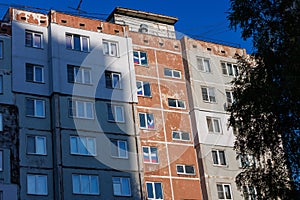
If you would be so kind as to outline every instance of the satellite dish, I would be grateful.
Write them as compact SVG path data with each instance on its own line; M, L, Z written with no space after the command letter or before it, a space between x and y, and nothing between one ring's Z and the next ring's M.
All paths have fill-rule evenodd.
M148 25L145 24L141 24L139 30L139 32L144 33L148 33Z

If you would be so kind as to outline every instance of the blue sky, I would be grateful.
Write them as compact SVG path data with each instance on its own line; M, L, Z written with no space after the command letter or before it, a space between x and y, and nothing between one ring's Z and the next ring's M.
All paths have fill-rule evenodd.
M245 41L241 38L240 31L235 32L228 27L229 22L226 18L230 5L229 0L184 0L186 1L178 0L83 0L81 7L82 12L91 13L93 16L105 19L113 10L116 6L134 9L177 17L179 20L175 25L176 31L193 36L198 36L202 38L205 38L240 44L242 48L246 48L248 54L253 52L251 40ZM2 17L5 13L9 5L21 5L47 9L52 9L61 11L76 12L73 8L77 8L78 4L81 0L0 0L0 16Z

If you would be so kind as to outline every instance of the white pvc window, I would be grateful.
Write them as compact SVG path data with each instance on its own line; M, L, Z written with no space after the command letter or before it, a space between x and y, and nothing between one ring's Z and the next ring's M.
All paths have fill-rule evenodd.
M180 71L166 68L164 68L164 75L167 77L169 77L181 79L181 72Z
M168 98L168 105L169 107L180 108L184 109L185 107L185 101L176 99Z
M231 188L230 184L217 184L217 187L218 199L227 200L231 200L232 198Z
M89 39L88 37L74 34L71 34L67 33L66 36L66 48L69 49L78 51L89 52Z
M226 165L225 151L217 150L212 150L212 154L213 162L214 165Z
M48 194L47 181L47 175L28 174L27 174L27 194L38 195L46 195Z
M113 187L114 195L119 196L131 196L131 189L130 182L130 178L124 177L113 177L112 179L113 183Z
M37 65L26 63L26 81L29 82L44 83L44 67L40 65Z
M72 177L72 181L73 193L76 194L85 194L94 195L98 195L100 194L99 187L99 183L98 176L96 175L87 175L77 174L73 174Z
M134 64L146 66L148 65L147 53L145 52L138 51L134 51L133 53L134 59Z
M117 57L118 55L118 43L116 42L103 40L103 54L106 55L113 56Z
M69 101L69 116L79 118L90 119L94 119L94 113L93 109L94 105L92 102L76 100L74 101Z
M203 101L207 102L211 102L215 103L216 102L215 89L211 87L201 87Z
M127 141L121 140L111 140L111 154L113 157L120 158L128 158L128 152L127 145Z
M221 129L221 125L220 120L219 118L207 117L206 118L208 129L208 131L211 133L218 133L218 134L222 132Z
M68 82L71 83L92 84L91 75L91 69L89 68L80 67L78 66L68 65Z
M177 164L176 166L177 174L182 174L191 175L195 175L195 171L194 166L190 165L185 165Z
M80 155L87 155L96 156L96 140L95 138L85 137L71 136L70 139L70 146L71 154Z
M45 102L44 100L34 99L26 99L26 115L29 116L36 117L40 117L44 118L45 116Z
M173 140L179 140L186 141L190 141L190 133L186 132L176 131L172 131L172 136Z
M209 59L200 57L197 57L197 68L199 71L206 72L211 72L210 61Z
M29 47L42 48L43 48L43 34L41 33L30 31L25 31L25 45Z
M42 136L27 136L27 152L28 154L45 155L47 154L46 145L46 137Z
M146 182L147 196L149 200L163 200L163 192L162 183L160 182Z
M238 69L236 64L234 64L226 62L221 62L222 69L222 73L225 75L230 76L237 76L238 74Z
M108 114L108 120L114 122L125 122L124 113L124 107L122 106L110 104L107 104Z

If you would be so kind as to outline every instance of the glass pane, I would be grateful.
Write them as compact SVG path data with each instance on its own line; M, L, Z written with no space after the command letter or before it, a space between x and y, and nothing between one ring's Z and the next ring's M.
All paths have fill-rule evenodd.
M153 114L147 114L147 128L152 129L154 129L154 119Z
M116 140L111 140L111 155L115 157L118 157L119 156L118 149L118 141Z
M140 52L140 60L142 65L148 65L147 54L144 52Z
M25 42L26 46L32 46L33 41L32 34L33 33L26 32L25 35Z
M180 71L178 71L174 70L173 73L174 77L179 78L180 78L181 74Z
M76 105L77 109L76 107L77 115L77 117L85 117L84 108L84 102L78 101L76 101Z
M214 124L214 127L215 131L214 132L218 133L222 132L220 130L219 120L215 119L213 120Z
M68 82L70 83L74 82L75 78L76 74L75 76L75 71L73 67L72 66L68 66L67 69L68 73L67 71L68 75Z
M152 183L146 183L147 191L147 197L150 198L154 198L153 187Z
M206 60L205 58L204 62L204 66L205 72L210 72L211 71L210 64L209 60Z
M82 69L76 67L75 69L74 67L75 72L73 73L77 74L75 76L75 82L78 83L83 83L83 79L82 78L83 74L81 73L83 73Z
M234 76L238 76L238 70L237 65L233 65L234 71Z
M127 196L131 194L130 185L130 179L128 178L123 178L121 179L122 183L122 195L126 195Z
M35 100L35 116L43 117L45 116L44 105L44 101L40 100Z
M208 92L207 93L207 88L201 88L202 93L202 97L204 101L209 101Z
M225 199L223 190L223 186L219 184L217 184L218 198L221 199Z
M118 74L113 74L113 88L120 88L120 75Z
M35 147L36 149L35 144L35 137L33 136L28 136L27 139L27 153L36 153Z
M137 91L137 95L143 95L143 87L142 83L144 82L138 81L136 83Z
M133 52L134 64L140 64L139 57L139 53L135 51Z
M70 137L71 153L79 153L78 145L77 141L78 137Z
M91 77L90 70L85 69L84 72L84 83L89 84L91 83Z
M185 102L181 100L176 101L178 102L178 107L183 108L185 108Z
M232 103L231 92L227 91L226 92L227 103Z
M168 105L171 107L176 107L176 100L174 99L170 99L169 97L168 101Z
M76 35L73 35L74 45L74 50L76 50L80 51L81 50L80 41L80 36Z
M189 174L194 174L195 173L194 168L193 166L185 166L186 173Z
M113 56L117 56L117 44L115 43L111 43L111 55Z
M99 194L99 187L98 180L98 176L91 176L91 186L90 190L92 191L89 191L93 194Z
M172 133L172 138L175 139L180 139L180 133L175 131L173 132Z
M82 41L82 51L88 52L89 50L88 42L88 38L86 37L81 37Z
M0 75L0 93L3 93L3 77L4 76Z
M145 96L149 96L150 98L151 94L150 83L148 82L144 82L143 84L144 90L144 94Z
M231 199L231 197L230 186L228 185L224 185L224 187L226 199Z
M26 115L34 116L34 100L32 99L27 99L26 102Z
M212 151L213 163L214 164L219 164L218 159L217 151Z
M47 178L48 177L39 175L37 176L36 177L36 189L38 194L47 194Z
M114 195L121 195L122 193L121 189L121 185L120 178L118 178L114 177L113 180L113 185Z
M115 121L113 113L112 106L111 104L107 104L108 114L108 120L113 121Z
M44 137L36 137L36 152L37 154L41 154L45 155L46 153L46 138Z
M214 88L209 88L209 98L210 102L216 102L215 93Z
M72 36L70 35L66 35L66 48L68 49L72 49Z
M35 81L38 82L43 82L43 68L41 67L35 67Z
M198 70L203 71L204 71L204 66L203 65L202 58L197 58L197 66Z
M81 193L86 194L90 193L89 192L89 176L87 175L80 175L81 181Z
M221 63L222 69L222 73L225 75L227 75L227 71L226 64L225 63Z
M105 72L106 86L108 88L112 88L112 83L111 72Z
M214 132L213 127L212 119L211 118L207 118L207 124L209 132Z
M107 55L109 54L109 50L108 43L107 42L103 42L103 52L106 56Z
M36 192L35 187L36 189L35 175L27 175L27 193L30 194L35 194Z
M152 147L150 148L151 156L151 162L154 163L158 163L158 159L157 148L156 147Z
M139 113L139 115L140 127L145 128L146 128L146 123L145 114L143 113Z
M186 140L189 141L190 139L190 134L186 132L182 132L182 140Z
M155 191L155 195L156 199L163 199L163 195L161 183L154 183Z
M86 107L86 117L89 118L93 118L93 103L89 102L87 102L85 103Z
M233 71L232 64L228 63L227 64L228 75L232 75L231 76L233 75Z
M147 147L143 147L143 152L144 162L150 162L149 148Z
M34 80L33 77L33 66L28 64L26 64L26 81L33 81Z
M181 165L177 165L176 168L178 173L184 173L184 167Z
M34 42L33 46L39 48L41 48L41 39L42 39L40 34L34 34Z
M79 138L78 141L78 145L79 153L84 155L88 155L88 152L86 147L87 143L87 142L86 138Z
M126 158L127 156L127 142L125 141L119 141L119 156L123 158Z
M119 122L124 122L123 107L117 106L115 107L116 121Z
M169 69L165 68L164 71L164 75L167 76L172 77L172 71Z
M95 139L91 138L87 138L87 149L89 154L91 155L95 155L96 154L95 143Z
M79 175L72 175L72 181L73 189L73 193L78 193L76 194L80 193L80 182Z
M219 151L220 163L222 165L226 165L225 154L225 152L223 151Z

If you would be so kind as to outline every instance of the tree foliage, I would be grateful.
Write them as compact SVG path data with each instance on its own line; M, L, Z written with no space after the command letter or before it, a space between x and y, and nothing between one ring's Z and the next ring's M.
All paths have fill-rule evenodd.
M233 86L235 101L229 111L231 112L230 125L237 129L235 149L242 154L253 154L256 160L256 164L243 170L236 178L237 185L241 187L246 184L255 186L258 194L258 199L294 199L299 198L300 180L300 124L300 97L300 9L300 0L231 0L231 8L228 17L233 28L241 27L243 39L253 38L253 45L257 51L250 56L239 58L239 66L240 74L233 82Z

